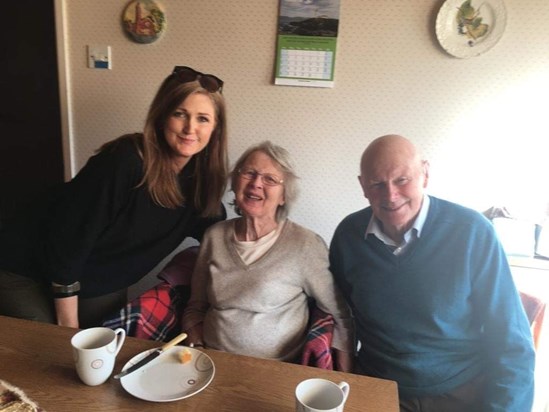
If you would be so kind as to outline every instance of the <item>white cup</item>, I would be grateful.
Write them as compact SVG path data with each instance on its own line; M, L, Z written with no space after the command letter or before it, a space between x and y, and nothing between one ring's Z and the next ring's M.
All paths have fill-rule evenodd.
M347 399L350 389L349 384L345 382L337 384L325 379L315 378L302 381L296 388L295 394L296 400L296 412L343 412L344 403Z
M110 376L114 368L115 360L116 356L120 350L126 337L126 333L124 329L118 328L114 330L103 327L95 327L80 331L72 337L71 342L77 374L84 383L91 386L95 386L104 383Z

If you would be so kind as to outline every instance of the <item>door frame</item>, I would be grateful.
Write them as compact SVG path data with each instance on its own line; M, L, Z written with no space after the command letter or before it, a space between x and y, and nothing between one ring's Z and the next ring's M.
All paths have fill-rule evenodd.
M76 168L75 164L74 147L72 133L71 99L70 88L70 72L69 61L67 57L68 43L66 23L66 0L54 0L57 56L60 106L62 141L62 147L64 163L64 177L66 181L70 180L75 174Z

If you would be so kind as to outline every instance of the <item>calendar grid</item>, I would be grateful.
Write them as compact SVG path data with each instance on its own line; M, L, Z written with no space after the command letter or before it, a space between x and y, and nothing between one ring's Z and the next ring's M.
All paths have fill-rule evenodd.
M332 51L319 51L299 50L281 49L279 75L279 77L293 77L328 80L331 78L333 55Z

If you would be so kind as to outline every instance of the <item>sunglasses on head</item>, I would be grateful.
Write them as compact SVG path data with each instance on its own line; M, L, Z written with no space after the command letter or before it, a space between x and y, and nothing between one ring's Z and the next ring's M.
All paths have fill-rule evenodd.
M172 76L175 76L181 83L185 83L190 82L197 80L204 89L211 93L222 92L223 81L217 77L211 74L205 74L186 66L176 66L172 72Z

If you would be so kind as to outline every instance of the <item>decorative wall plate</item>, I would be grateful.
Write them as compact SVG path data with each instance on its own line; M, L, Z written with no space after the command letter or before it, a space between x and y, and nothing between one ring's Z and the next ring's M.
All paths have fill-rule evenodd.
M136 42L145 44L154 42L160 38L164 31L166 26L166 21L164 12L160 6L152 0L132 0L126 7L123 14L123 26L126 32L131 39Z
M506 12L503 0L446 0L441 7L437 16L436 25L436 35L442 47L450 54L459 58L466 58L480 55L493 47L500 39L505 29L506 23Z

